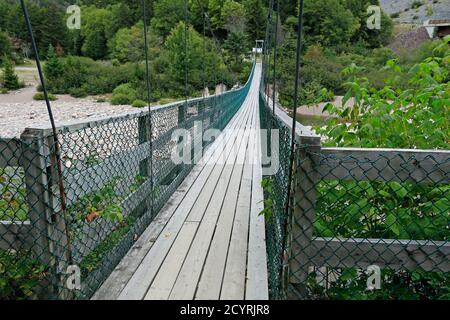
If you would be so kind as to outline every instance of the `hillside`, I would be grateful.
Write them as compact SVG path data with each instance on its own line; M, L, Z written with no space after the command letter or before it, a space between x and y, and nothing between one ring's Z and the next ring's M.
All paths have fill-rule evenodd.
M450 0L380 0L380 3L384 11L392 17L396 23L404 23L423 24L423 22L429 19L446 19L450 18Z

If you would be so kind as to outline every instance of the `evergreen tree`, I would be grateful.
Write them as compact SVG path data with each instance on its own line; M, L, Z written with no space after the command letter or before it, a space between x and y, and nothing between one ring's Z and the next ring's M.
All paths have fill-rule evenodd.
M0 63L2 59L3 55L10 56L11 52L11 48L9 39L5 33L1 31L0 32Z
M20 88L20 84L18 78L18 77L15 73L13 65L10 59L5 55L3 59L3 83L4 87L10 90L16 90Z
M46 78L51 82L57 79L64 73L63 66L57 56L54 48L50 43L47 53L47 61L44 67L44 70Z

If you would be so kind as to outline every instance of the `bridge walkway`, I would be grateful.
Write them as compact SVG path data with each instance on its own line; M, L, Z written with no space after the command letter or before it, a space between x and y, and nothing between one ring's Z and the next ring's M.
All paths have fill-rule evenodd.
M264 218L259 215L263 208L263 191L261 187L262 173L260 160L259 109L259 88L261 76L261 64L257 64L249 93L240 109L222 133L205 152L202 159L193 169L152 223L136 242L121 262L92 299L108 299L159 300L172 299L189 300L268 299L268 292Z

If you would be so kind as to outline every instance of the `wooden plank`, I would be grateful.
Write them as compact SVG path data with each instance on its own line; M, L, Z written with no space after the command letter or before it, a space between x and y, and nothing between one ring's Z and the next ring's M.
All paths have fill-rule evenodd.
M177 277L178 272L171 271L168 275L165 266L171 264L171 262L167 262L167 258L163 265L160 269L164 275L162 276L164 280L163 282L159 282L155 285L158 287L152 290L153 284L150 289L152 293L145 298L148 299L167 299L170 291L165 290L161 290L161 287L169 287L171 288ZM170 249L170 252L175 252L177 256L182 255L180 252L184 252L186 245L191 243L194 237L195 233L191 233L190 238L188 239L184 237L181 239L177 237L173 245ZM205 194L204 190L212 191L214 188L208 190L208 186L212 180L213 182L213 187L216 184L220 174L218 176L215 172L222 172L222 166L215 165L214 172L209 175L208 181L203 187L201 195ZM203 209L197 207L197 210L204 212L207 205L209 201L209 199L203 202L199 197L195 203L196 205L200 203L203 207ZM230 156L230 152L229 154L225 149L222 155ZM219 157L215 157L212 161L216 164ZM232 131L228 131L236 137L236 132ZM184 209L181 205L179 209ZM191 212L195 209L191 207ZM242 121L246 120L242 117ZM178 269L178 271L181 267L181 264ZM160 277L158 273L157 278ZM172 267L170 267L172 271Z
M267 258L265 236L265 224L264 217L259 215L264 208L264 196L261 184L262 182L262 169L260 161L261 149L261 139L258 131L256 138L255 150L253 162L252 191L252 195L250 217L249 242L248 248L247 277L245 298L248 300L268 300L268 285ZM259 99L256 108L258 113L257 120L257 129L260 129L259 106Z
M321 160L318 169L322 176L322 179L333 180L360 180L379 181L383 182L390 181L431 184L446 184L450 183L450 150L416 150L394 149L375 149L353 148L323 148L321 154Z
M243 300L245 297L245 290L247 263L248 235L249 228L250 210L252 186L252 173L253 169L250 157L256 144L255 134L253 131L250 136L249 148L248 148L238 197L235 218L233 224L231 237L220 296L220 300Z
M380 267L388 267L397 270L422 270L430 272L450 272L450 243L443 241L419 240L373 239L361 239L355 238L351 239L333 238L315 238L312 243L314 254L310 257L311 265L320 266L325 266L334 268L349 267L356 267L365 268L371 265L377 265Z
M197 234L193 241L191 247L173 288L169 298L177 300L193 299L206 257L220 212L225 200L229 184L234 185L240 181L242 166L236 166L233 164L225 164L223 171L211 198L208 206L201 221ZM238 156L247 148L248 134L243 140L239 148Z
M166 257L164 262L161 267L161 271L156 276L150 288L145 297L145 300L166 300L169 296L178 274L190 247L192 239L192 235L196 233L199 223L197 222L185 222L178 235L176 241L180 245L176 246L176 250L170 250Z
M216 228L205 262L204 267L198 286L196 294L196 298L201 300L210 299L217 300L220 296L221 289L228 251L237 204L244 166L244 160L237 159L227 190L224 201L224 206L221 208ZM248 153L248 143L249 131L244 132L246 144L238 155L238 158L245 158Z
M234 164L235 159L236 158L232 156L236 156L239 149L242 138L239 134L239 129L246 125L247 122L250 121L250 110L246 108L243 108L243 113L245 117L242 122L238 123L240 124L234 128L230 128L230 130L225 130L225 132L230 131L229 133L237 136L237 138L234 143L228 143L220 146L224 148L224 151L219 158L214 159L214 162L217 166L213 173L213 178L208 180L204 189L208 192L202 192L199 197L191 211L186 221L195 221L199 222L202 218L211 197L211 194L216 186L218 180L221 175L224 168L226 164Z
M121 292L138 268L144 258L149 251L180 203L183 199L187 190L189 190L197 178L203 168L199 166L195 166L192 170L155 219L138 239L127 254L109 277L93 297L94 300L106 300L117 299Z
M128 259L124 259L117 269L116 267L115 273L118 277L110 277L105 283L105 287L104 291L108 292L108 282L113 283L118 282L114 279L120 280L122 285L115 288L119 293L122 289L128 282L137 267L138 266L134 267L130 262L135 262L135 260L139 260L138 264L143 260L146 253L139 255L143 258L136 257L136 259L132 259L132 252L141 252L138 248L141 241L154 224L153 222L150 227L144 233L141 237L136 244L135 250L130 251L130 255ZM162 214L170 212L170 216L178 205L186 195L190 188L183 182L174 195L169 201L166 205L161 211L158 217ZM190 175L186 178L185 183L191 177L198 175L195 171L197 170L201 171L205 167L195 166ZM205 153L204 158L205 159L214 154L215 155L214 149L216 145L213 144ZM237 120L243 117L243 113L238 113L230 122L229 127L236 124ZM126 266L123 272L118 271L121 265ZM219 141L224 138L223 134L216 140ZM232 137L228 134L226 137L229 139ZM115 296L119 296L118 292ZM107 298L109 296L102 296ZM221 149L220 152L224 152ZM156 237L156 233L154 236Z
M164 229L161 236L156 240L154 247L145 257L133 276L124 288L117 299L142 299L151 283L173 242L178 232L201 191L204 184L206 182L214 167L212 164L207 164L198 177L198 182L190 189L186 193L180 206ZM220 135L217 140L210 149L208 149L205 158L210 154L211 163L214 163L215 159L225 150L216 148L223 139L233 141L238 138L229 131L226 136ZM242 113L236 115L236 119L241 119ZM233 120L232 125L237 123Z

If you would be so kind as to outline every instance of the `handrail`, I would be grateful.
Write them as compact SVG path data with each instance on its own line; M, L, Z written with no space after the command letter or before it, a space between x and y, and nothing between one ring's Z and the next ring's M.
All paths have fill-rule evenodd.
M93 118L88 120L83 120L65 121L56 126L58 133L66 133L76 131L88 127L96 127L113 121L130 119L143 117L149 114L149 109L144 110L139 110L120 113L121 114ZM163 110L180 106L186 104L191 105L224 96L244 90L250 85L255 71L256 62L254 61L251 72L245 85L239 88L228 90L224 92L207 97L199 97L188 99L187 101L183 100L173 102L162 105L156 106L150 111L154 112L158 112ZM44 137L51 135L51 126L44 124L25 128L25 131L32 130L41 130Z

